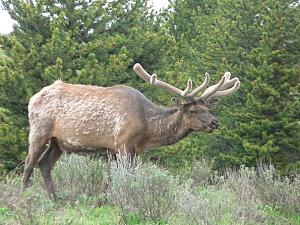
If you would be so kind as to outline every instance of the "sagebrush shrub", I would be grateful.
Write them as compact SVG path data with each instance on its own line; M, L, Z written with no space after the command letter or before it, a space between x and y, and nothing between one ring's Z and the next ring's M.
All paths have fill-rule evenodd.
M222 185L229 187L230 191L234 193L240 205L244 206L248 206L250 204L254 204L258 205L262 203L261 202L257 195L257 191L255 187L256 172L255 169L242 166L241 168L237 170L231 169L226 171L225 177L226 177L225 181Z
M233 169L227 170L224 181L221 186L229 188L229 190L235 197L236 206L231 215L232 219L248 224L264 224L268 221L272 220L272 217L265 212L260 209L262 202L257 193L255 185L255 180L257 176L257 171L253 168L248 168L243 166L239 169L235 170Z
M63 195L71 199L75 199L79 196L88 196L95 195L99 194L100 189L105 171L106 171L106 165L101 158L93 158L71 154L72 155L63 155L55 167L52 172L53 181L55 184L56 193L59 195Z
M185 224L211 224L215 225L220 224L265 224L268 218L268 216L257 208L255 204L241 205L237 195L234 192L224 185L218 186L208 186L204 189L197 193L192 193L190 187L185 185L177 194L177 205L180 215L184 218Z
M4 224L40 224L37 222L50 213L48 212L54 207L54 203L44 196L43 189L40 185L36 184L32 185L24 192L20 192L21 186L21 180L19 175L15 174L9 174L6 178L0 182L0 208L7 210L11 216L7 218L3 222L0 218L0 223L5 222Z
M189 173L189 178L193 180L194 181L194 185L198 186L201 185L207 185L212 183L214 179L214 169L213 171L214 162L213 160L209 161L209 160L202 159L201 161L197 161L193 163L190 174Z
M300 213L300 174L294 175L296 176L292 178L286 177L280 177L272 165L260 165L258 169L258 174L255 181L255 187L260 198L263 203L290 214L295 214Z
M300 176L295 174L292 178L280 177L272 166L262 166L257 169L242 167L236 170L230 169L224 175L214 173L210 164L202 161L195 163L188 179L179 179L160 167L150 162L143 162L138 159L131 161L126 158L120 158L108 164L99 159L74 155L62 156L53 171L53 178L59 199L58 204L52 202L46 197L39 169L35 169L34 176L30 187L24 192L20 194L20 176L14 173L0 179L0 216L6 216L5 224L60 224L60 219L54 220L58 207L64 206L81 207L85 204L90 207L94 203L94 199L100 195L103 177L108 177L107 201L113 205L123 220L127 223L138 220L142 223L144 219L150 219L156 224L166 223L171 224L289 224L288 220L282 212L293 214L299 213L300 205Z
M121 209L121 213L124 215L128 213L137 213L146 219L150 219L154 221L157 221L163 218L166 219L170 217L172 213L177 210L174 206L175 200L175 193L178 185L178 181L174 176L170 175L168 171L160 168L156 165L148 162L144 163L140 160L135 158L132 163L128 158L120 157L116 161L111 164L110 177L111 180L108 193L109 193L109 198L111 203L117 206Z

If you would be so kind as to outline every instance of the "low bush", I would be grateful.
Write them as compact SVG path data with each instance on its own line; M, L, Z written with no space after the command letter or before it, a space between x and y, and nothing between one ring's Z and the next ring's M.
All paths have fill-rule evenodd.
M276 172L275 168L271 165L260 165L258 169L259 172L256 178L255 182L255 186L257 193L263 204L271 206L275 208L288 214L300 214L300 174L296 174L295 176L291 177L282 177Z
M2 210L2 215L5 219L5 224L40 224L39 221L46 221L46 218L52 213L49 213L54 205L54 203L45 197L43 192L43 188L38 185L33 185L28 188L25 192L20 192L21 182L19 176L14 174L10 174L5 178L7 179L0 182L0 207Z
M35 168L33 176L29 187L23 192L21 192L21 179L20 175L11 173L1 179L0 180L0 224L92 224L102 220L110 222L98 223L101 224L119 224L119 218L111 213L117 214L114 210L110 208L98 210L94 209L93 204L98 195L103 177L103 170L107 165L100 159L91 159L87 157L72 155L68 156L64 155L57 164L52 172L58 201L54 202L47 198L44 188L39 169Z
M214 161L213 160L209 161L210 160L201 159L203 160L194 162L191 168L191 170L188 177L194 181L194 185L197 186L202 186L210 184L214 181L214 176L215 172L213 169L214 165Z
M178 180L173 176L169 174L167 170L160 168L156 165L148 162L144 164L141 160L136 159L132 162L125 157L118 157L116 162L112 162L110 176L111 182L109 188L109 198L111 203L119 207L122 217L126 219L126 215L129 213L136 213L140 215L145 219L149 219L155 222L162 219L162 218L166 220L176 211L175 202L175 195L178 185Z
M69 201L69 203L73 203L74 201L85 200L91 197L101 194L101 186L104 175L106 172L107 165L103 162L102 158L92 158L85 156L81 156L72 154L70 155L64 154L59 160L52 171L52 178L54 185L55 192L59 199L63 199ZM37 183L41 186L43 186L43 182L41 178L41 174L38 168L36 168L33 175L32 183Z
M222 185L220 186L210 186L196 193L192 193L190 187L186 186L182 189L181 189L177 195L177 204L180 214L184 219L187 224L264 224L271 219L268 214L259 209L255 203L255 201L251 201L246 204L240 200L244 198L238 195L226 185Z

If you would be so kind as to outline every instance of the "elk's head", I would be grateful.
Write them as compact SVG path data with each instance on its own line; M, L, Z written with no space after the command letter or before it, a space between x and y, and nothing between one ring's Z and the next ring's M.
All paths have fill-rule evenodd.
M190 79L188 80L186 90L181 90L169 84L162 81L158 80L156 74L150 75L143 69L141 65L137 63L133 68L136 73L144 80L148 82L153 85L158 86L166 90L179 96L181 100L173 98L172 100L173 106L182 112L184 122L186 123L189 128L195 131L200 131L211 132L219 127L219 122L217 118L209 112L218 102L220 97L229 95L237 90L240 86L240 82L238 78L230 79L231 74L227 71L218 83L207 88L209 81L209 75L207 72L205 75L205 79L202 84L193 90L192 89L192 80ZM200 91L203 94L200 97L196 98L196 96Z
M211 107L214 107L207 104L206 104L200 100L196 100L188 103L181 101L178 99L173 98L172 100L173 106L182 112L183 120L186 126L188 126L191 130L196 131L200 131L211 132L219 127L219 122L217 118L212 114L210 112Z

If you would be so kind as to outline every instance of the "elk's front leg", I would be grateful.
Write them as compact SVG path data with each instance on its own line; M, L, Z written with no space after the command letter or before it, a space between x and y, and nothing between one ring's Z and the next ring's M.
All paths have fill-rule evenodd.
M131 162L132 162L132 161L136 155L135 153L135 149L133 144L123 144L119 147L118 151L119 155L122 160L125 158Z

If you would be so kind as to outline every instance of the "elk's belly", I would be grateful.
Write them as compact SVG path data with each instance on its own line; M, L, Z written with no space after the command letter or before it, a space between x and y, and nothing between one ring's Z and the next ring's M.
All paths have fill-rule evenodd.
M105 154L108 150L112 153L115 153L110 149L113 149L112 146L101 143L86 142L81 140L82 139L67 138L63 138L65 139L57 139L58 144L61 149L62 150L67 153L87 154L96 153L103 153Z

